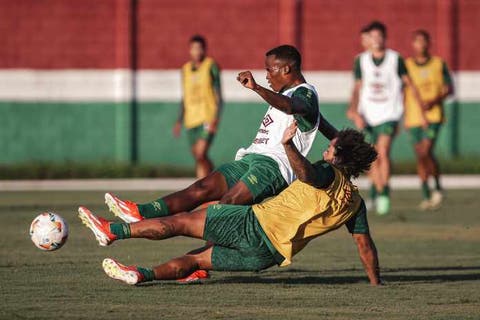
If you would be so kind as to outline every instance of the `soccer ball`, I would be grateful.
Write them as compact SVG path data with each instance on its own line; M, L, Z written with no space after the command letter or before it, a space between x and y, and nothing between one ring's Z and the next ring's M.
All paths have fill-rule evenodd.
M46 212L37 216L32 222L30 228L30 236L33 243L41 250L50 251L56 250L63 246L67 239L68 235L68 226L65 220L57 214L50 212Z

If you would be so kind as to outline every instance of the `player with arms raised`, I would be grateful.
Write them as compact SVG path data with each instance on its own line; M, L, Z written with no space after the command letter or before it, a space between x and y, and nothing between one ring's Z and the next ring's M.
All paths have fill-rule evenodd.
M424 30L414 31L412 44L414 55L406 60L406 65L409 74L418 90L421 97L426 103L419 106L411 89L407 87L405 101L405 127L409 130L417 158L417 173L421 180L423 200L419 206L421 210L434 209L438 208L441 204L443 197L439 180L440 174L438 163L434 154L434 147L442 124L444 120L443 101L447 96L453 93L453 88L449 70L445 62L439 57L430 55L430 35ZM435 190L431 192L428 183L429 175L433 177L435 182ZM428 120L428 128L423 127L423 118Z
M226 271L255 271L265 269L277 264L283 266L289 265L294 255L299 252L313 239L336 229L345 224L357 245L359 254L371 284L376 285L380 284L378 259L375 246L369 232L365 206L357 188L353 185L350 179L369 169L377 154L373 146L365 142L363 134L353 129L341 130L323 154L323 160L312 164L300 153L294 141L300 129L294 121L285 131L281 143L293 171L298 178L280 194L261 203L251 206L217 204L190 213L186 212L167 217L144 220L134 223L112 223L96 216L83 206L78 209L81 218L93 232L101 245L108 245L117 240L129 238L145 238L153 240L160 240L180 235L207 240L210 244L153 268L145 268L134 266L125 266L110 258L103 260L104 271L112 278L131 284L147 281L179 279L199 269Z

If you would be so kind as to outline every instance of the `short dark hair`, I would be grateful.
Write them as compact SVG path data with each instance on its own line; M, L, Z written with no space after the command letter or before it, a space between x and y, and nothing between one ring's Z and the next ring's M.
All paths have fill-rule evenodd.
M420 36L424 37L424 39L428 42L430 42L430 35L427 31L422 29L418 29L413 32L413 36L416 37L416 36Z
M205 48L206 50L207 44L205 37L197 34L191 37L189 43L193 43L195 42L200 43L204 50Z
M368 33L370 30L370 25L367 25L363 26L360 30L360 34Z
M369 31L376 30L380 31L385 38L387 35L387 30L386 25L379 21L373 21L369 24L368 29Z
M291 66L296 69L299 70L301 69L301 55L297 49L293 46L289 45L282 45L269 50L266 54L266 56L275 55L276 58L282 60L288 61Z
M350 178L351 177L358 177L360 174L369 170L372 162L377 158L377 153L373 145L366 142L364 134L354 129L346 129L339 131L337 139L335 146L335 160L334 165Z

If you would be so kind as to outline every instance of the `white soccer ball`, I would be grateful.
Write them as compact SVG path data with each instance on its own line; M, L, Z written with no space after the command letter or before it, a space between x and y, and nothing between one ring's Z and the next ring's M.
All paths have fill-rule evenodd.
M32 222L30 228L30 236L33 243L41 250L50 251L56 250L63 246L67 239L68 235L68 226L65 220L57 214L50 212L46 212L37 216Z

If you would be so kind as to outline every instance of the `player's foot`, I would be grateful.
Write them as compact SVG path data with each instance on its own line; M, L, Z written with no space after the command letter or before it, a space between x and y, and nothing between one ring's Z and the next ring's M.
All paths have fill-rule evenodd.
M431 208L430 209L434 210L439 209L443 201L444 196L441 191L436 190L432 192L430 199Z
M180 284L190 284L199 283L204 279L205 279L209 278L209 274L208 271L204 270L197 270L193 272L193 273L186 277L181 279L179 279L176 281Z
M378 215L387 215L390 211L390 199L388 196L384 195L381 195L377 197L376 202L376 210Z
M426 211L431 209L431 203L430 199L425 199L423 200L422 200L418 206L418 208L422 211Z
M107 246L116 240L116 236L110 232L110 222L100 217L96 217L88 208L84 207L79 207L78 211L78 215L84 225L88 227L94 234L96 239L100 246Z
M137 222L144 219L140 214L137 206L134 202L126 200L122 200L118 198L114 195L110 193L105 193L105 202L109 208L109 209L113 214L121 219L125 222L130 223Z
M135 266L126 266L110 258L107 258L103 260L102 266L105 272L109 277L123 282L132 285L136 284L143 281L143 276L138 270Z

